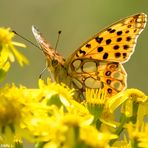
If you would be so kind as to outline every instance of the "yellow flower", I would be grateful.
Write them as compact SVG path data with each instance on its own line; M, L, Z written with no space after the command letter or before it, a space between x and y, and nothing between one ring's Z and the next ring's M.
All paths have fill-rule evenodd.
M137 118L137 115L139 107L140 106L143 104L145 104L145 103L148 99L148 97L141 91L137 89L127 89L125 92L123 97L121 97L125 99L123 100L126 100L124 104L122 106L121 112L123 113L128 117L136 116L133 118Z
M142 125L138 123L140 122L138 122L135 124L129 123L127 126L128 134L131 142L131 146L134 147L147 148L148 144L148 135L147 137L148 133L148 124L144 124Z
M66 112L63 110L65 110L62 106L60 109L56 106L54 105L50 105L52 106L48 106L48 114L43 115L41 116L37 116L37 118L33 117L32 120L28 126L31 132L34 133L37 142L44 142L44 148L53 146L58 147L62 147L61 145L63 145L63 147L72 147L75 145L77 145L76 139L79 139L79 131L81 127L89 125L93 120L92 116L90 115L79 114L79 112L73 110L75 110L71 105L71 112L70 109Z
M5 87L0 89L0 143L14 144L14 142L18 140L16 139L24 138L30 141L30 142L39 141L37 140L42 139L42 141L46 141L50 139L54 139L56 137L57 131L59 131L63 132L63 126L59 126L59 122L61 122L63 111L58 109L58 106L54 105L54 104L50 106L41 99L45 98L43 97L48 98L51 92L52 94L52 89L47 89L48 87L45 89L28 89L22 86L18 88L15 85L9 86L6 85ZM50 88L56 88L53 93L55 93L59 86L56 86L52 87L49 85ZM62 86L58 89L62 90ZM54 127L56 127L54 133ZM65 88L63 87L63 89L67 89ZM55 123L57 123L57 127L56 125ZM62 133L61 136L63 136Z
M146 103L148 99L148 97L141 91L137 89L128 89L126 90L121 92L114 96L110 98L106 101L106 105L112 114L121 104L121 113L123 113L128 119L128 117L135 120L137 117L137 121L138 120L142 121L145 114L147 114L146 111L147 103Z
M129 137L127 137L127 133L122 135L123 138L121 138L114 142L114 143L111 148L131 148L131 144L129 140Z
M148 97L141 91L137 89L127 89L125 92L125 96L123 97L127 97L135 102L146 102L148 99Z
M98 118L99 116L102 112L105 105L106 100L107 100L105 92L103 89L86 89L86 105L91 114Z
M71 90L64 85L60 85L55 83L52 83L48 80L46 85L42 80L39 80L39 85L40 89L38 91L33 89L29 91L28 92L31 96L31 92L32 90L32 96L36 97L36 101L40 102L40 107L35 105L36 106L30 105L34 116L29 119L26 118L28 122L26 126L36 138L35 138L38 143L43 142L45 143L44 147L52 147L50 146L60 147L62 143L63 146L71 147L73 144L76 145L75 139L78 135L77 130L81 128L82 126L86 126L91 124L93 120L93 117L85 107L81 104L72 99L73 90ZM45 109L46 107L46 113L44 110L38 109L43 105ZM37 91L37 95L34 95L35 91ZM54 97L56 93L58 96ZM27 89L26 91L26 95L27 95Z
M91 104L95 104L93 105L97 104L101 105L105 103L106 99L106 94L104 90L105 89L87 89L86 87L86 102Z
M107 100L106 104L111 112L112 112L116 109L127 100L129 100L133 102L146 102L148 99L148 98L144 93L137 89L128 89L126 90L121 92L114 96L113 96ZM127 105L128 108L131 108L131 105L130 107Z
M0 68L2 68L5 63L11 61L9 62L14 62L15 60L14 56L15 56L21 66L23 66L23 64L27 64L28 62L28 60L18 51L17 50L15 47L16 46L23 47L27 47L24 44L12 41L13 36L14 38L14 33L9 29L11 28L0 28Z
M72 147L91 147L95 148L100 147L104 148L115 147L128 147L126 148L137 146L141 147L145 147L148 143L147 134L148 136L148 125L144 123L144 118L148 113L147 109L148 105L147 98L142 92L129 90L122 92L111 98L107 98L103 90L96 90L92 89L86 91L86 101L79 103L72 99L73 91L63 84L62 85L54 83L51 83L48 78L47 85L43 80L39 80L39 89L28 89L22 86L18 87L14 85L11 86L7 85L3 88L0 89L0 143L4 144L21 145L21 138L37 143L38 147L42 147L46 148L51 147L57 148L59 147L63 148ZM114 114L119 105L124 106L124 114L120 113L120 119L119 121L114 118ZM139 104L136 108L136 115L134 112L134 103ZM132 118L136 116L135 124L131 124ZM120 137L121 133L125 138Z
M123 91L119 93L114 96L110 97L111 98L107 99L106 103L106 107L108 108L111 113L112 113L122 104L129 98L125 97L125 91Z
M60 84L62 85L55 83L51 83L50 79L47 79L47 83L46 85L44 81L40 79L39 82L39 89L43 92L42 96L47 96L44 99L44 101L48 101L49 104L52 103L53 100L56 101L54 100L59 101L56 99L58 99L57 97L59 96L60 103L61 102L66 106L68 105L69 107L69 101L71 100L74 93L74 90L68 88L65 84ZM51 96L55 96L57 98L52 98Z
M100 132L95 128L92 126L83 126L80 131L80 139L85 142L88 146L96 148L109 148L110 146L109 147L109 142L110 140L118 138L119 137L115 135L108 132Z
M26 127L27 128L31 131L32 135L34 135L36 143L37 142L47 142L51 141L57 145L58 145L64 141L65 140L64 133L68 130L66 129L68 128L61 124L61 120L63 117L63 111L62 109L60 110L54 105L48 107L43 105L44 104L38 104L32 108L33 114L33 116L28 118L25 119L27 119L25 123Z
M20 137L24 137L26 132L26 130L21 128L21 122L23 121L23 117L25 117L27 113L29 115L30 113L25 111L24 109L25 109L27 102L27 101L23 92L25 88L22 87L18 88L14 85L10 86L5 86L5 87L0 89L0 143L5 143L10 144L14 143L14 140Z

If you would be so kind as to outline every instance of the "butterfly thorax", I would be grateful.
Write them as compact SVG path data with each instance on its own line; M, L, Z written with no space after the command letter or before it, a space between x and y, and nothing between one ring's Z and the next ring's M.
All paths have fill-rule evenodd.
M52 67L53 72L52 70L52 72L54 77L54 80L58 83L63 83L69 86L70 86L71 78L69 76L66 68L65 65L63 65L59 63L54 67ZM49 70L51 70L50 68Z

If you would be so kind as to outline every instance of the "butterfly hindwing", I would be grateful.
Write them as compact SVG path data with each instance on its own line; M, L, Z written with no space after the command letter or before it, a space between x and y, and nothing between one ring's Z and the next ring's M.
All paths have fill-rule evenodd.
M88 59L77 59L72 62L73 67L72 65L71 69L72 68L70 73L72 74L71 81L73 81L74 84L76 89L80 91L81 91L81 93L85 92L86 87L87 88L102 89L102 88L106 91L108 96L111 96L118 93L126 88L126 73L121 63L115 62L99 61Z

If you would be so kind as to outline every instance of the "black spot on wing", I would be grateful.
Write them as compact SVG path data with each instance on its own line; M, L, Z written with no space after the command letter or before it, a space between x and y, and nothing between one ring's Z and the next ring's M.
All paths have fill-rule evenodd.
M106 71L105 75L108 76L112 75L111 74L111 71Z
M122 35L122 31L118 31L117 34L118 36Z
M129 33L129 30L126 30L125 32L126 34Z
M87 48L91 48L91 44L87 44L85 45Z
M98 49L98 52L102 52L103 51L103 47L99 46L101 47L98 47L97 51Z
M112 89L110 88L108 88L107 91L110 95L112 93Z
M85 55L87 53L83 50L81 49L80 48L79 53Z
M95 39L99 44L103 41L103 37L96 37Z
M129 35L126 39L126 41L130 41L132 39Z
M110 33L114 33L116 30L111 28L110 27L107 31Z
M123 47L126 51L129 47L129 45L123 45Z
M109 45L111 43L111 39L107 39L106 41L106 45Z
M132 25L129 25L126 27L131 28Z
M120 37L118 39L117 37L117 42L119 42L123 39Z
M112 48L115 50L119 49L119 45L116 45Z
M110 85L111 84L111 80L109 78L108 80L107 78L106 83Z
M103 59L107 59L108 57L108 53L104 53L103 58Z
M126 58L127 57L127 53L123 53L123 58Z
M118 52L116 54L115 52L115 57L118 58L122 55L120 54L122 53Z

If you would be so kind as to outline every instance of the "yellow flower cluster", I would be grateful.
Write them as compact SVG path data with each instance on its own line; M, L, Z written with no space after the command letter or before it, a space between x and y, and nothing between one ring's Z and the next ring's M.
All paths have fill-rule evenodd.
M148 105L147 97L141 91L134 89L129 89L122 93L118 99L117 96L110 98L106 99L103 91L94 91L93 89L86 92L86 96L89 97L88 103L87 100L81 104L72 99L73 91L75 90L71 90L64 85L60 85L55 83L52 83L48 80L46 85L42 80L39 80L39 89L28 89L22 86L18 88L14 84L10 86L6 85L6 86L0 89L0 143L14 143L17 139L24 138L31 142L37 143L38 148L42 145L44 148L53 147L57 148L62 147L80 147L78 146L87 147L114 147L112 146L120 147L121 145L127 147L127 146L138 145L141 147L145 147L148 143L148 124L144 122L144 118L148 113L147 109ZM120 115L119 113L120 120L115 119L115 112L120 105ZM124 140L120 138L121 132L124 136ZM125 100L121 104L118 100ZM118 103L114 103L116 99ZM96 101L95 99L100 100Z

